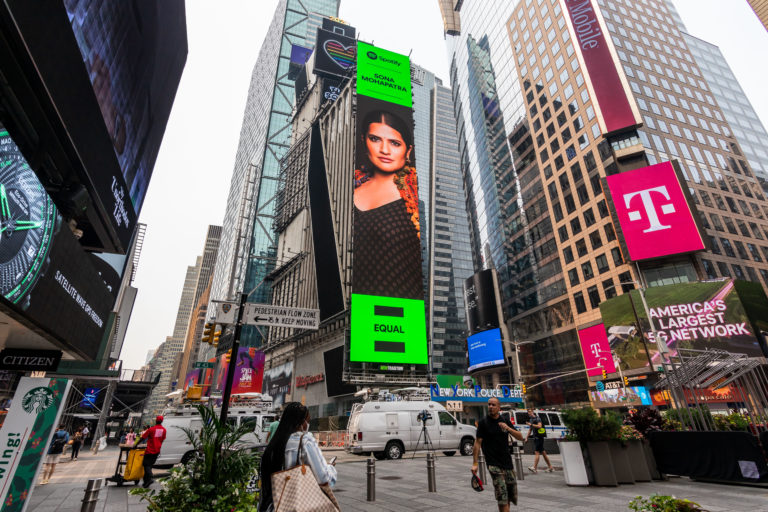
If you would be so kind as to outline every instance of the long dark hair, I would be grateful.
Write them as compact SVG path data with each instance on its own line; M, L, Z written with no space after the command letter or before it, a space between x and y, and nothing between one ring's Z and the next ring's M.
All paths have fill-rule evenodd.
M261 503L260 510L264 510L272 501L272 495L271 478L272 474L283 469L285 458L285 451L288 440L292 433L300 429L308 415L308 408L298 402L289 402L285 407L281 416L275 433L271 436L267 447L262 457L261 464Z
M380 123L386 125L400 133L407 149L413 146L413 139L410 128L407 123L394 113L382 110L374 110L367 114L359 125L359 131L358 135L360 139L358 147L357 163L362 171L369 175L373 173L372 165L368 158L365 138L372 123Z

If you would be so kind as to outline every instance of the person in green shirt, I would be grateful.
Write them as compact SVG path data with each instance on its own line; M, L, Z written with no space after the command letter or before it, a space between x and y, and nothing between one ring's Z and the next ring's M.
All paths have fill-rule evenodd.
M266 440L266 443L268 443L270 439L274 434L278 427L279 423L279 417L276 416L274 421L271 422L269 426L268 433Z

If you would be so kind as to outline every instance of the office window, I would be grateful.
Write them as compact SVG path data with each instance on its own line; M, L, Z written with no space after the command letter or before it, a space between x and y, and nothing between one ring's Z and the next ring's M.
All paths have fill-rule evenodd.
M578 292L574 294L574 300L576 308L578 313L583 313L587 311L586 304L584 300L583 294L582 292Z
M583 276L585 281L590 279L595 276L594 275L592 267L591 262L586 262L581 265L582 271Z
M602 284L604 292L606 299L609 299L617 296L616 286L615 286L612 278L610 279L604 280Z
M578 272L576 268L575 268L568 270L569 281L570 279L570 283L573 287L574 286L580 283L579 279Z
M587 291L590 302L591 308L595 308L599 307L600 301L600 296L598 291L597 286L590 286Z
M566 264L570 263L574 261L573 251L572 251L571 247L567 247L563 250L563 254L564 260Z
M597 249L603 245L602 242L599 230L597 230L592 232L589 236L591 245L593 250Z
M610 269L608 261L604 253L595 258L596 265L599 273L605 273Z
M577 252L579 257L585 256L588 252L587 246L584 239L581 239L576 242L576 246Z

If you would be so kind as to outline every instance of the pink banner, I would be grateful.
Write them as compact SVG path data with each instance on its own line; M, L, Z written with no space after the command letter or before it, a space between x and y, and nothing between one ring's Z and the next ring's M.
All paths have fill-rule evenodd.
M626 79L622 80L623 72L609 36L606 37L598 7L590 0L560 0L569 16L569 23L583 66L594 105L601 121L601 128L604 134L641 124L641 118L627 87Z
M601 376L603 367L608 374L615 373L617 370L614 363L604 324L601 323L594 326L579 330L578 333L579 340L587 371L588 376Z
M705 249L703 240L695 221L677 174L671 162L664 162L658 164L610 176L606 178L618 220L631 260L635 261Z

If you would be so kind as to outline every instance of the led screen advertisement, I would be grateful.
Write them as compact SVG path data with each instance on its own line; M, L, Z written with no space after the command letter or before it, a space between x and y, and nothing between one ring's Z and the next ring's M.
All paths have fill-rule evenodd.
M293 375L293 362L289 362L266 370L265 369L263 378L262 393L267 394L272 398L274 407L279 407L283 405L287 402L288 397L291 393L291 386Z
M350 69L354 65L356 57L356 40L350 37L318 28L317 35L315 58L313 72L317 74L334 76L338 77L345 76Z
M590 400L594 408L604 408L625 407L645 405L652 405L652 400L651 395L645 387L636 386L632 387L627 387L599 390L590 390Z
M605 134L642 124L640 115L609 34L606 29L596 0L560 0L563 10L567 13L566 20L573 38L577 53L596 112L602 133Z
M21 322L32 322L66 344L66 349L91 360L96 357L114 300L103 280L59 214L55 206L9 134L0 127L0 237L0 289L3 304L8 306Z
M671 356L675 356L678 349L717 349L746 354L751 357L764 356L764 343L755 336L755 325L759 325L760 320L753 320L747 313L737 290L737 282L727 279L652 287L645 291L649 311L660 340L669 347ZM634 311L627 294L603 302L600 306L601 315L606 329L611 350L620 358L622 370L648 369L661 363L652 331L638 291L633 289L632 295L636 310ZM647 343L643 341L642 335L635 326L635 312L640 320L642 330L646 336Z
M258 350L252 347L239 347L238 354L235 364L235 372L232 389L232 394L239 394L253 392L262 393L262 388L265 356L264 352ZM225 381L229 365L228 361L228 356L225 354L220 357L220 365L217 382L217 389L223 390L225 386Z
M470 334L475 334L482 330L499 326L498 303L493 269L486 269L465 280L464 290L465 298L465 305L467 322Z
M467 339L467 343L469 362L468 370L471 372L482 368L486 368L505 364L503 345L500 328L480 332L471 336Z
M603 369L609 374L617 371L611 353L610 343L606 334L605 325L601 323L601 324L578 330L578 336L587 371L588 376L601 376Z
M357 48L357 108L356 165L354 173L353 253L352 280L350 361L361 362L423 364L428 363L418 201L418 189L413 136L413 119L411 105L410 63L408 57L390 52L359 42Z
M629 259L637 261L706 249L703 237L683 187L684 182L676 162L663 162L658 164L613 175L606 177L607 193L615 213L615 218L618 222L617 230L625 244Z

